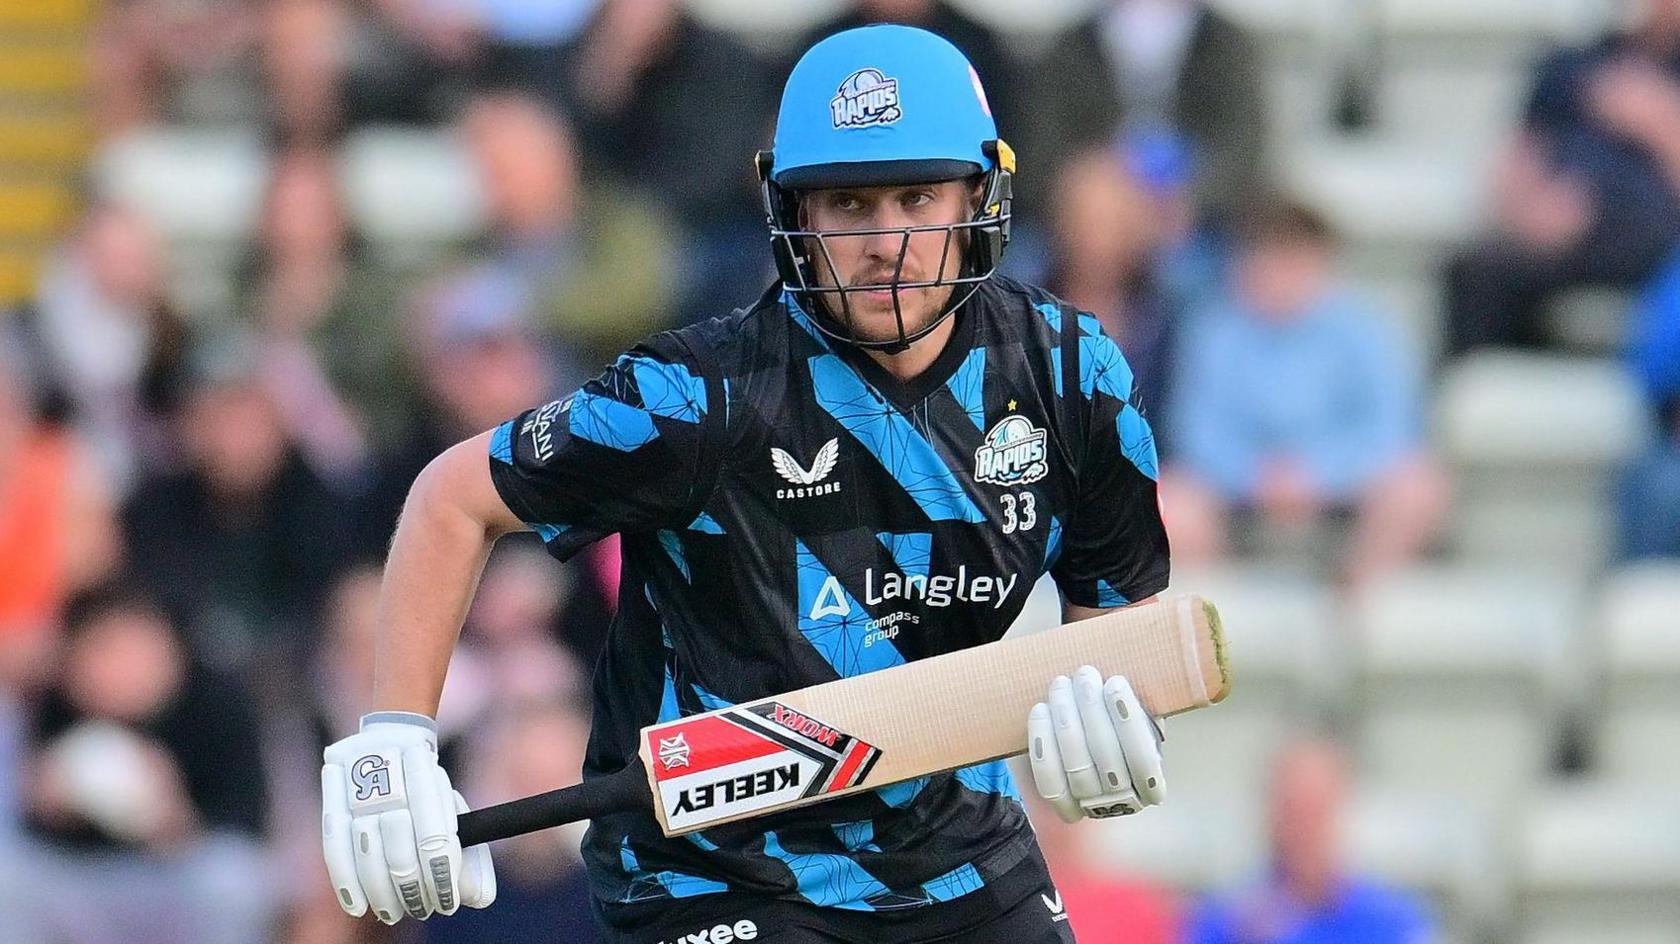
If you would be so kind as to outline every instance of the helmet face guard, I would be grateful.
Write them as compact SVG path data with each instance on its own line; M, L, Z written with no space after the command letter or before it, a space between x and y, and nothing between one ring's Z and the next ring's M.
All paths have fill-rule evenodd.
M907 227L818 231L802 228L799 217L799 192L775 183L772 152L760 151L756 159L778 275L817 327L827 335L852 345L896 354L944 323L996 270L1009 240L1012 176L1016 165L1012 150L1000 138L984 142L981 148L993 166L981 172L981 199L971 219L957 223ZM829 240L899 234L900 241L891 281L871 284L843 285L829 246ZM868 339L861 335L852 313L851 292L891 291L898 336L885 339ZM944 233L939 270L931 280L900 280L912 237L922 233ZM901 292L949 287L952 291L939 312L924 325L907 330ZM952 240L963 243L956 272L946 275ZM901 180L889 179L874 185L908 185L924 181L907 171ZM832 284L825 284L818 274L826 271ZM824 189L819 181L803 189Z

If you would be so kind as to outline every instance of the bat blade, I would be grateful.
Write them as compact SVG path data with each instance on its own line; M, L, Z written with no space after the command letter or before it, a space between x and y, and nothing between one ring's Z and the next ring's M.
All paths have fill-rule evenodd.
M1221 626L1215 607L1198 597L1181 596L1110 613L1039 633L959 651L644 728L639 752L661 829L673 836L1024 752L1027 714L1046 695L1050 680L1090 663L1107 676L1124 673L1151 714L1166 716L1216 703L1225 697L1231 683Z

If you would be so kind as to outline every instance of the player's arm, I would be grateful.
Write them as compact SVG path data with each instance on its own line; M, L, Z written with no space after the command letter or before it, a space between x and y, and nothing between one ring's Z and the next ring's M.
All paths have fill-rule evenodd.
M487 459L492 432L486 432L448 449L428 464L411 487L389 552L381 592L373 701L375 710L435 716L450 656L491 546L501 535L526 527L507 507L494 487Z
M496 894L487 846L462 851L456 815L467 807L437 762L436 712L451 652L491 545L501 534L527 526L541 534L550 552L564 559L606 534L680 525L693 519L716 471L701 458L719 455L702 431L718 427L708 407L722 395L699 376L679 339L663 335L623 357L571 397L539 407L448 450L427 466L410 491L392 546L382 584L373 712L363 718L359 731L327 747L322 770L323 846L330 878L343 908L356 917L371 909L384 923L488 905Z
M1167 545L1156 494L1156 455L1152 433L1136 402L1134 378L1118 347L1102 334L1094 319L1079 317L1081 355L1091 358L1089 387L1081 386L1088 418L1084 466L1080 469L1078 494L1052 574L1062 594L1064 620L1070 622L1153 601L1167 582ZM1054 679L1046 698L1028 713L1029 756L1036 788L1065 821L1129 814L1165 800L1159 725L1147 714L1124 676L1104 677L1088 665L1071 676Z
M1081 606L1064 600L1062 607L1062 619L1064 623L1074 622L1106 614L1126 607L1093 607ZM1139 606L1154 602L1158 599L1158 594L1128 605L1129 606Z
M467 807L437 759L436 711L450 656L490 547L499 536L522 526L493 488L487 460L489 432L452 447L429 463L410 489L387 560L381 589L373 711L364 717L358 731L326 748L322 773L324 854L335 893L347 912L358 916L370 909L387 925L406 915L423 919L435 912L452 913L461 905L484 908L495 899L495 877L487 846L463 851L457 837L457 814Z

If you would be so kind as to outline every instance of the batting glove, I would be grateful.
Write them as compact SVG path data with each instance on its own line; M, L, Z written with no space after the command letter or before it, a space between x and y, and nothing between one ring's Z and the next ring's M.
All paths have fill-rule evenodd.
M453 914L461 904L480 909L494 902L496 885L489 847L481 844L463 852L457 836L457 815L469 808L437 761L436 722L423 715L404 712L380 712L363 717L359 732L326 747L321 775L323 799L322 838L327 871L342 909L358 918L370 908L382 923L395 925L405 914L423 921L434 913Z
M1036 789L1064 821L1071 823L1085 816L1096 818L1126 815L1163 802L1165 796L1160 733L1157 722L1148 715L1124 676L1113 676L1105 682L1096 668L1084 665L1072 678L1057 676L1050 685L1047 701L1034 705L1028 717L1028 751Z

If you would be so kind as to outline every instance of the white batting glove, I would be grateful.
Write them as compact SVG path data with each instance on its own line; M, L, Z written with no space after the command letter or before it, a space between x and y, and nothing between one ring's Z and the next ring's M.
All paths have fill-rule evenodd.
M380 712L363 717L360 731L326 748L321 776L323 796L322 839L327 870L341 907L353 917L361 917L370 907L381 922L393 925L406 914L422 921L434 913L453 914L461 904L480 909L495 901L496 883L488 845L478 845L463 852L457 836L457 815L469 808L437 761L436 725L430 717L406 712Z
M1147 714L1124 675L1111 677L1105 682L1096 668L1084 665L1071 679L1059 675L1050 685L1047 701L1034 705L1028 717L1028 752L1036 789L1064 821L1072 823L1085 816L1097 818L1131 814L1166 799L1158 723Z

